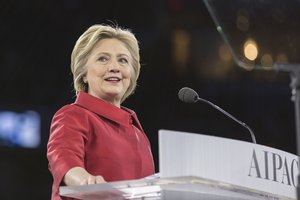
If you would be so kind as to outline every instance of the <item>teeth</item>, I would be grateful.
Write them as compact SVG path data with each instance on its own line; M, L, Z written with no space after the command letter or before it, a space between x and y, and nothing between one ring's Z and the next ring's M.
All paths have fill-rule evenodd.
M111 78L107 78L106 80L111 81L119 81L121 79L114 77L109 77Z

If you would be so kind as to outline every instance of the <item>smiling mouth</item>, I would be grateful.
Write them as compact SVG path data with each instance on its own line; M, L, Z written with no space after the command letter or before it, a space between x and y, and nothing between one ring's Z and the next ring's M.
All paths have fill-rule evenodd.
M106 80L104 81L115 82L119 82L121 79L117 77L110 77L103 80Z

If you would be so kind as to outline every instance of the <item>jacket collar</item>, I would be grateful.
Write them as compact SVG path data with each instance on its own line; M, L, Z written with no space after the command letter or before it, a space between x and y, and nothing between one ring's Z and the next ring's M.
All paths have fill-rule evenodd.
M123 108L119 108L111 104L91 95L85 92L81 91L77 96L75 103L77 105L83 107L88 110L97 114L98 115L108 119L126 127L130 126L132 123L131 115L135 115L135 113L131 110L127 108L121 107Z

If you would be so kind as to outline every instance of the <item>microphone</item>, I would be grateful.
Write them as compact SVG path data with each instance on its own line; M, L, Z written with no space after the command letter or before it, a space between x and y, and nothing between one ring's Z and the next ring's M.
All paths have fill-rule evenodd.
M255 136L253 132L250 127L248 127L245 123L240 121L224 110L211 102L201 98L199 96L193 89L186 87L184 87L180 89L178 93L178 96L180 100L186 103L194 103L200 100L201 101L206 103L210 105L227 116L247 129L250 133L252 140L253 143L256 144L256 141Z

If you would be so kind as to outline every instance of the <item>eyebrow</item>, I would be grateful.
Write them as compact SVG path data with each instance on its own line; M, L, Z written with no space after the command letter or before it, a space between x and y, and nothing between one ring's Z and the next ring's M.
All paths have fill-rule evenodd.
M121 54L117 54L117 57L125 56L129 58L131 57L131 56L125 53L119 53ZM111 54L107 52L106 52L100 52L94 55L98 56L102 54L109 55Z

